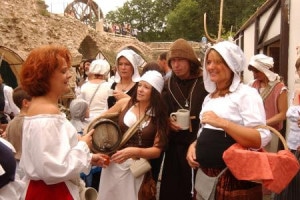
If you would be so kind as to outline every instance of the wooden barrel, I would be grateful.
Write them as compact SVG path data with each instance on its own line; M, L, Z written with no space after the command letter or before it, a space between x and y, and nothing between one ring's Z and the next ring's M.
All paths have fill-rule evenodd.
M93 122L89 127L88 131L92 129L95 129L93 134L92 137L92 151L94 152L98 152L102 153L109 154L117 150L121 141L122 137L121 131L117 123L109 119L99 119L95 121L93 121Z

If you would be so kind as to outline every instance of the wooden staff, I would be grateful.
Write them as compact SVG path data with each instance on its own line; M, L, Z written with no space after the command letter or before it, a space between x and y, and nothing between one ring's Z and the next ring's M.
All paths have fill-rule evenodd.
M220 5L220 17L219 21L218 34L217 40L214 39L210 37L207 31L206 17L206 13L204 13L204 28L205 34L207 38L210 42L215 43L219 42L221 39L222 24L223 14L223 10L224 0L221 0Z

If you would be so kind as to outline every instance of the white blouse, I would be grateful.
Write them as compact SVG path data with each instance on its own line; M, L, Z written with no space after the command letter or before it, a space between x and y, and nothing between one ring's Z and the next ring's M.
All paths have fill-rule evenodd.
M24 171L26 179L30 180L42 180L47 184L55 184L64 181L71 193L74 199L79 199L79 189L77 185L75 185L73 180L78 180L80 172L88 174L91 167L90 162L92 158L88 145L82 141L78 141L76 129L72 125L66 118L64 114L43 114L24 118L22 145L22 154L20 162L20 166Z
M81 86L81 90L80 95L77 97L85 100L89 103L90 113L90 120L91 120L98 116L104 111L107 109L107 104L108 92L111 86L111 83L106 82L96 83L92 83L88 81ZM97 88L100 83L98 90L97 89ZM95 94L96 89L97 91Z
M15 104L13 100L13 88L9 87L11 86L4 85L3 89L5 101L4 113L5 112L10 114L12 111L14 114L15 115L19 114L20 110Z
M139 119L137 117L132 111L132 110L134 106L132 106L126 113L124 116L124 120L123 121L126 126L130 127L134 125ZM141 128L144 128L149 125L150 120L146 120L148 121L143 121L141 125ZM147 115L151 116L151 111L150 109L147 113Z
M211 94L208 94L204 100L203 103L199 118L201 119L203 112L209 111L213 111L220 117L230 121L234 123L248 127L253 127L266 124L266 119L265 112L262 99L256 90L245 84L240 84L234 92L227 94L223 97L213 98L210 97ZM261 139L261 146L263 147L268 144L272 137L270 131L265 129L257 129L260 133ZM201 129L199 130L198 135L201 133L202 128L205 128L221 130L220 128L214 127L208 124L203 124Z
M298 125L297 121L300 117L300 105L293 105L291 104L287 111L286 116L290 123L290 130L287 136L287 144L290 149L295 150L300 146L300 128Z

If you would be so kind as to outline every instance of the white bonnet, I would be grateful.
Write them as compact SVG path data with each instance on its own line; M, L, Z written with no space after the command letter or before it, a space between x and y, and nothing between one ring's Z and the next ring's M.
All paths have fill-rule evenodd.
M70 104L69 106L70 114L73 119L79 119L83 120L85 117L85 115L89 105L88 106L88 102L83 99L79 99L79 98L77 99L73 99Z
M270 81L274 81L278 78L279 78L278 74L275 73L270 70L269 69L273 68L274 62L272 57L267 56L263 54L258 54L253 56L252 56L250 60L249 65L252 66L258 70L266 75L269 80Z
M101 59L99 59L92 61L92 62L89 69L89 73L96 74L106 75L110 71L110 67L109 63L105 60Z
M164 80L161 73L155 70L149 70L144 73L140 79L140 81L145 81L151 85L160 93L161 93L164 85Z
M210 80L209 74L208 73L206 69L206 62L207 56L211 49L213 49L219 53L234 74L233 80L231 85L230 86L229 91L232 92L236 90L241 81L240 75L246 66L246 60L243 51L240 49L241 48L232 42L227 41L223 41L214 45L207 50L204 58L204 62L203 77L205 89L210 93L214 92L216 88L216 84Z
M132 76L132 81L134 82L138 82L138 80L140 77L139 70L138 72L138 67L142 66L144 63L145 62L143 58L135 52L134 51L129 49L126 49L121 51L117 54L116 61L116 66L118 66L118 59L123 56L124 57L132 64L134 71L133 75ZM115 80L115 82L119 83L120 81L120 76L117 69L114 80ZM118 70L118 67L117 68Z

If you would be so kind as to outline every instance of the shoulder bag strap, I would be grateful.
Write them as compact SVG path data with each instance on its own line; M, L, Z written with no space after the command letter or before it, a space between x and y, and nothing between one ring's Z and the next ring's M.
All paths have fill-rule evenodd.
M143 122L141 121L147 121L145 120L149 118L150 117L145 114L142 118L135 122L135 124L128 129L124 134L120 143L119 148L121 148L136 132L139 124Z
M103 82L99 83L96 89L93 94L93 95L90 100L89 105L89 107L92 101L93 101L94 97L97 92L99 88L102 83Z
M229 167L225 167L217 176L218 179L228 168Z
M279 83L281 82L279 81L275 81L272 85L268 85L262 93L260 94L263 100L263 102L272 91L275 86Z

